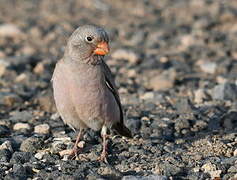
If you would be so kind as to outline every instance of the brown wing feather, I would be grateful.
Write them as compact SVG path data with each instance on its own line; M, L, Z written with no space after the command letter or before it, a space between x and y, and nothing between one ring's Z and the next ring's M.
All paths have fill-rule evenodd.
M116 101L119 107L120 113L120 122L112 125L112 128L115 129L116 132L123 136L130 137L131 139L132 135L130 131L124 124L123 113L122 106L121 104L119 95L115 84L114 79L110 70L106 63L103 60L102 62L102 66L104 73L105 77L106 85L108 88L112 93L113 94Z

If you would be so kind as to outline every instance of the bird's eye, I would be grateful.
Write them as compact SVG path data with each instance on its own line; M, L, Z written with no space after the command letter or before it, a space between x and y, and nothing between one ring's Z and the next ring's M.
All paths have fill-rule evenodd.
M89 43L90 42L93 40L93 37L91 36L87 36L86 39Z

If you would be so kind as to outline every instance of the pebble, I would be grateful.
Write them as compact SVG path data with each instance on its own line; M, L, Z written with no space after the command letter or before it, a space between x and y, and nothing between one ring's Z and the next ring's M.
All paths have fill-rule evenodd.
M237 86L235 84L229 83L224 83L222 84L216 85L213 90L212 93L213 100L214 99L221 100L237 100Z
M41 62L37 64L33 70L34 73L37 74L42 74L44 71L45 70L44 63Z
M234 156L237 156L237 149L235 149L233 153Z
M5 60L4 59L0 59L0 77L4 75L7 69L7 67L11 64L9 63Z
M195 91L194 92L194 102L198 104L203 103L204 99L207 97L205 91L203 89L199 89Z
M203 60L199 60L197 63L202 71L206 73L213 74L215 73L217 68L217 64L214 62L210 62Z
M7 126L3 125L0 125L0 137L3 136L9 135L10 134L10 130Z
M17 123L13 126L13 130L17 131L18 130L23 129L30 130L31 128L29 124L27 123Z
M42 160L44 155L48 153L45 151L39 151L41 152L37 152L34 156L36 159L41 160Z
M3 142L0 146L0 150L6 149L10 151L11 152L13 152L12 143L11 142L7 140L8 141Z
M9 162L12 152L11 152L7 149L0 149L0 163L3 162Z
M157 175L151 175L147 176L125 176L121 179L124 180L167 180L169 179L165 176Z
M23 102L22 98L21 98L16 94L8 92L0 92L0 105L4 105L10 107L11 107L15 105L20 104Z
M165 71L160 74L153 75L150 79L147 80L149 81L148 88L150 88L156 91L161 90L166 90L172 88L173 88L176 75L176 74L175 70L171 69L166 71Z
M43 134L49 134L50 130L50 126L47 124L41 124L34 127L34 133Z
M36 99L36 100L40 106L41 109L47 112L56 112L56 109L53 98L52 93L51 91L46 91L48 92L42 92Z
M10 114L10 120L17 123L20 121L27 122L33 119L33 117L32 112L28 111L12 111Z
M24 73L22 73L16 77L15 82L19 82L18 83L29 81L29 80L28 76Z
M0 37L7 37L18 38L23 36L23 35L22 31L15 25L13 24L4 24L0 25Z
M118 59L124 59L129 61L130 63L135 64L139 61L139 59L138 55L134 52L130 50L123 49L119 49L115 51L114 51L111 56L113 57L111 58Z
M216 165L209 162L205 164L202 166L202 170L203 168L205 173L206 172L209 173L212 179L214 179L220 177L220 176L222 172L221 170L217 170L217 169Z
M35 153L40 149L42 148L43 142L41 139L42 138L29 137L31 138L28 138L22 142L22 144L20 146L20 150L24 152L30 152Z

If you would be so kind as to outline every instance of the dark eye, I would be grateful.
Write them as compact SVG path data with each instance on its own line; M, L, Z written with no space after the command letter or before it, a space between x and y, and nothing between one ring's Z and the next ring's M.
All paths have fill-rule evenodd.
M87 36L86 39L89 43L90 42L93 40L93 37L91 36Z

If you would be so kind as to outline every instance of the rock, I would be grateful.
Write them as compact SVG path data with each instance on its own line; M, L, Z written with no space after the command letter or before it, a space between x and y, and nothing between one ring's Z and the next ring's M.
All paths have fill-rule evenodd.
M123 49L119 49L117 50L114 52L113 52L111 56L113 57L111 58L118 59L123 59L127 60L131 63L134 64L138 63L139 59L137 54L130 50Z
M194 107L192 103L189 99L185 97L182 97L178 99L175 104L175 107L179 113L185 113L183 114L188 113L194 112L193 111Z
M47 124L41 124L34 127L34 132L40 134L49 134L50 130L50 126Z
M10 151L10 152L14 152L13 151L12 145L10 141L6 141L0 145L0 150L6 149Z
M24 176L26 176L26 168L24 167L20 164L14 164L13 167L13 173L17 175Z
M188 120L186 119L177 119L175 123L175 126L174 127L177 132L181 132L183 129L189 129L190 128L190 124Z
M179 167L175 165L168 162L163 162L165 163L159 164L159 169L167 176L174 176L180 173L181 171L182 173L182 169Z
M233 153L234 156L237 156L237 149L235 149Z
M35 74L39 74L43 73L45 69L44 64L45 63L39 62L35 67L33 70L33 71Z
M37 152L34 156L36 159L41 160L42 160L44 155L48 153L45 151L39 151L41 152Z
M224 83L222 84L216 85L213 90L212 93L212 95L213 99L220 100L233 100L231 101L237 100L237 86L235 84L229 83Z
M29 81L29 77L24 73L22 73L16 77L15 82L16 82L20 83Z
M23 101L19 96L13 93L7 92L0 92L0 105L4 105L10 107L11 107L18 104L22 103Z
M212 179L219 178L222 172L221 170L217 170L216 165L209 162L209 163L204 164L202 167L203 170L204 168L204 172L205 172L209 173Z
M29 161L32 157L32 153L28 152L15 152L12 156L10 160L10 163L15 164L25 164L23 163L29 162Z
M1 24L0 27L0 37L8 37L15 38L19 37L18 38L23 36L24 34L22 32L16 25L12 24Z
M39 138L31 137L29 138L28 138L24 141L22 143L20 147L20 150L24 152L29 152L36 153L37 151L38 150L42 148L43 143L41 139Z
M206 73L213 74L215 73L217 68L217 64L214 62L210 62L203 60L199 60L197 63L202 71Z
M174 82L176 77L176 71L172 69L165 71L160 74L153 75L149 80L148 78L149 83L148 81L148 88L150 88L156 91L161 90L166 90L173 87L174 86Z
M208 98L207 97L207 96L204 90L203 89L199 89L195 91L194 92L194 102L198 104L203 103L204 99Z
M221 123L223 127L229 130L234 129L236 127L237 123L237 111L231 111L227 113L221 118Z
M140 98L140 99L147 100L155 98L154 97L154 93L152 92L146 92L146 93L141 95Z
M54 103L52 91L48 90L50 91L43 91L36 99L37 103L39 104L41 109L47 112L56 112L56 107Z
M8 149L1 149L0 152L0 163L3 162L9 162L10 158L12 154Z
M124 180L167 180L169 179L165 176L157 175L141 176L133 176L129 175L131 176L125 176L121 179Z
M10 130L7 126L3 125L0 125L0 137L3 136L9 135L10 134Z
M19 121L23 122L27 122L33 119L33 116L31 112L27 111L12 111L10 114L10 120L16 123L19 123Z
M124 122L127 127L133 132L131 133L137 133L138 131L141 127L141 120L137 118L128 118L130 119L125 119Z
M4 75L6 71L8 66L10 65L6 60L0 59L0 77Z
M17 123L13 126L13 130L17 131L18 130L23 129L30 130L31 128L29 124L27 123Z

